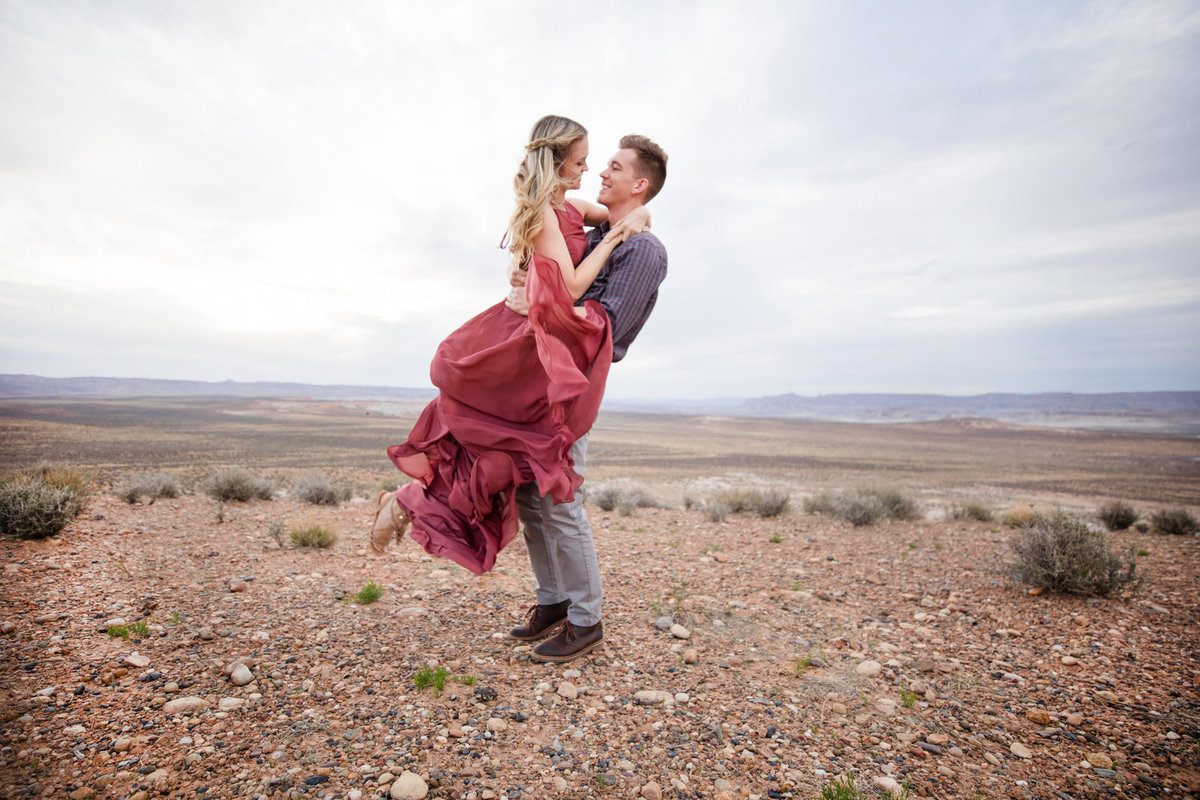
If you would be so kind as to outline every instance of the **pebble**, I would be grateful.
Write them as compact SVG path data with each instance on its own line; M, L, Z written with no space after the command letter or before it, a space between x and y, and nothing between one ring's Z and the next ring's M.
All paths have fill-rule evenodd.
M245 592L248 588L248 583L236 579L229 582L228 587L230 593L240 593Z
M673 624L669 630L673 637L686 640L690 638L691 632L685 627L679 624Z
M244 705L246 701L241 698L231 697L221 698L218 704L218 709L221 711L230 711L235 710Z
M878 675L882 670L882 664L874 660L864 660L855 667L855 673L860 676L871 677Z
M1105 690L1095 692L1095 696L1097 699L1110 704L1116 704L1120 702L1118 696L1113 692Z
M197 636L199 639L207 641L215 638L215 633L212 627L208 626L201 626L197 632Z
M254 677L250 669L243 663L238 663L229 675L230 682L237 686L243 686L253 681Z
M193 713L203 709L205 704L202 698L195 696L185 696L168 701L163 707L163 712L167 714L188 713Z
M634 698L636 702L642 705L653 705L662 703L669 699L673 699L669 693L663 691L649 690L643 690L635 693Z
M657 629L664 631L670 630L674 622L671 616L664 615L659 617L654 624Z
M1068 724L1074 727L1078 727L1082 725L1084 721L1083 714L1073 713L1067 715L1065 719Z
M1086 753L1085 758L1092 767L1111 770L1113 767L1113 761L1108 755L1098 752Z
M848 711L847 706L840 702L832 702L830 705L830 710L834 713L840 715L845 715Z
M696 664L698 661L698 651L694 648L687 648L682 652L681 657L684 664Z
M6 620L0 622L0 634L6 635L12 633L16 627L12 621Z
M1001 761L996 755L989 751L984 753L984 758L991 764L995 766L1001 766Z
M428 796L428 786L425 780L418 775L406 770L392 783L389 793L392 800L420 800Z
M572 700L576 699L579 693L577 687L573 684L564 680L557 688L557 694L567 699Z
M662 796L662 787L656 782L652 781L642 786L640 793L643 800L661 800Z
M1043 709L1031 708L1026 710L1025 715L1027 719L1037 724L1044 725L1048 725L1050 722L1050 717L1048 712Z
M1078 659L1072 656L1063 656L1060 660L1063 665L1069 666L1073 666L1079 664Z
M1032 753L1027 746L1020 742L1013 742L1010 746L1010 751L1017 756L1024 759L1028 759L1032 757Z
M145 667L149 665L150 661L150 658L135 651L129 655L125 656L123 660L125 663L135 667Z
M508 727L508 723L504 719L497 717L490 717L487 722L487 729L494 733L502 733L506 731Z
M898 797L902 795L903 787L897 781L890 777L886 776L877 776L873 778L873 784L882 791L886 792Z
M405 619L410 619L428 616L428 609L421 606L412 606L403 608L395 612L395 616Z

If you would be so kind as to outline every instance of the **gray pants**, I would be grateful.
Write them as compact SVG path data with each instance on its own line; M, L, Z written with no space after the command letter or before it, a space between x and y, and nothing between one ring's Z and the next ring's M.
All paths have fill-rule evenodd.
M577 626L592 626L601 620L602 591L601 579L590 526L583 508L582 492L577 491L571 502L556 504L551 496L541 496L535 483L528 483L517 488L516 499L532 569L537 582L536 597L540 605L552 605L569 599L568 621ZM573 446L571 452L576 471L583 475L588 437L584 435Z

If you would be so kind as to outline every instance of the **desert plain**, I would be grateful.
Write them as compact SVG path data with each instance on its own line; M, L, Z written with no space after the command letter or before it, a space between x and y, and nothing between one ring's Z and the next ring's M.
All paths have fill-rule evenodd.
M587 505L605 581L605 646L566 665L538 665L506 634L533 601L533 581L519 536L487 575L476 576L403 540L380 558L364 547L377 486L396 477L383 448L403 439L418 406L301 400L61 398L0 401L0 453L9 468L64 462L94 474L98 491L77 520L52 539L4 540L0 624L0 797L427 797L478 800L529 798L817 798L839 777L864 798L892 793L947 798L1197 797L1200 793L1200 563L1196 538L1132 529L1111 534L1114 549L1136 553L1145 578L1136 588L1100 598L1033 594L1004 575L1014 533L1003 521L1011 508L1063 509L1089 520L1103 503L1120 499L1142 512L1200 506L1200 441L1194 436L1044 428L975 420L869 425L771 419L601 413L588 448L587 486L644 490L663 506L622 513ZM861 526L803 511L806 496L861 487L894 487L921 504L923 519ZM198 488L221 467L243 467L278 483L275 499L219 504ZM786 492L792 507L782 516L711 515L705 503L730 488ZM351 489L352 499L334 506L310 506L288 491L298 477L316 471ZM162 471L186 488L181 497L129 504L118 493L131 478ZM339 534L331 548L301 548L271 533L315 522ZM971 502L995 511L991 522L954 519L950 509ZM353 599L369 580L384 590L373 603ZM418 686L414 675L444 674L444 687Z

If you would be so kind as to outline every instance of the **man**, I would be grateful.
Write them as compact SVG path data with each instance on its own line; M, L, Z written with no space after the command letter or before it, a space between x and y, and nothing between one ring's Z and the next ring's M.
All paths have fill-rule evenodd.
M594 650L604 640L601 619L602 587L590 526L582 506L582 493L578 491L570 502L555 505L552 497L539 494L536 484L526 484L518 489L516 497L534 575L537 581L536 602L529 610L526 622L510 631L510 637L522 641L536 641L552 636L533 648L531 659L540 662L567 662ZM618 246L580 302L596 299L608 313L612 333L614 362L622 360L656 304L658 286L667 274L667 255L663 244L646 230ZM636 208L649 202L661 189L665 181L667 156L660 146L644 136L632 135L621 138L620 148L601 173L601 190L596 201L608 209L608 221L589 233L589 252L612 226ZM524 273L513 273L513 286L506 303L512 310L527 315L528 309L524 291ZM571 452L576 471L583 475L588 435L576 441Z

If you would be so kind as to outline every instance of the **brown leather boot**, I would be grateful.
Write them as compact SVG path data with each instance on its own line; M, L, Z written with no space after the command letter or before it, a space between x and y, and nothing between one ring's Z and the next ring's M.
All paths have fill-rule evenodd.
M534 605L529 608L525 623L512 629L509 633L510 638L522 641L535 641L559 631L565 623L569 606L569 599L556 604L548 605Z
M568 621L557 635L534 647L531 653L531 660L535 662L567 662L590 652L603 643L603 633L601 621L591 626L574 626Z
M401 540L409 525L409 519L400 507L394 492L388 491L382 491L377 499L377 509L369 535L369 546L374 553L382 555L393 539L397 542Z

